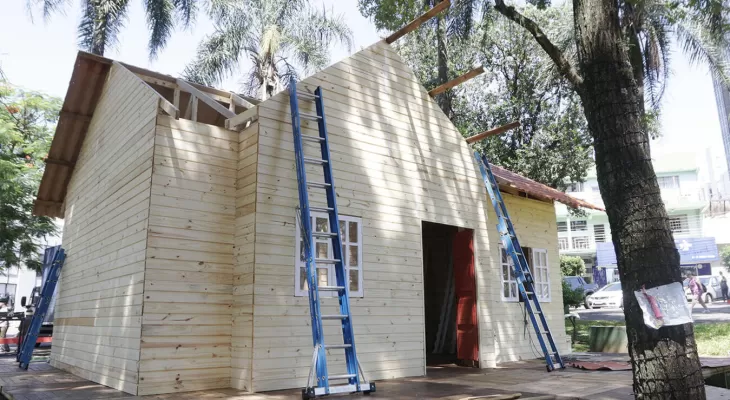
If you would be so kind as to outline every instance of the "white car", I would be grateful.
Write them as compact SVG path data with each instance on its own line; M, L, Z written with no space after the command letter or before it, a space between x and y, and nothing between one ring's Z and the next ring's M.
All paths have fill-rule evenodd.
M621 284L620 282L615 282L607 285L597 291L593 294L587 297L586 302L589 308L623 308L623 296Z
M705 286L707 291L704 293L703 298L704 302L709 304L714 300L722 298L722 294L720 284L721 280L721 276L698 276L697 279ZM691 302L693 298L692 294L688 286L688 279L684 279L683 284L687 300Z

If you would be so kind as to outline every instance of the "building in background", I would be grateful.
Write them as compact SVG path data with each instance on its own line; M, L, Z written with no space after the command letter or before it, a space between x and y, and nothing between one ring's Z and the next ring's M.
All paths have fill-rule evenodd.
M730 91L723 85L721 81L714 77L713 78L713 82L719 119L720 123L722 139L723 139L725 158L725 163L729 172L730 170L730 119L729 121L730 114Z
M662 195L670 220L670 224L681 258L680 262L685 271L692 271L700 275L708 275L712 273L713 268L721 268L715 237L707 234L704 229L705 214L709 202L706 185L699 180L699 169L693 157L664 157L653 162ZM580 256L586 263L586 277L600 283L618 280L615 251L613 246L608 218L605 212L590 210L582 216L571 214L566 206L556 204L556 209L559 247L560 255ZM573 184L568 190L573 196L603 206L594 168L589 173L586 182Z

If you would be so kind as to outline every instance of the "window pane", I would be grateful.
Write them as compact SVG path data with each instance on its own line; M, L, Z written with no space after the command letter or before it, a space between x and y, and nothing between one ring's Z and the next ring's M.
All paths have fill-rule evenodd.
M319 268L317 269L318 275L318 285L327 286L328 284L328 272L329 274L328 268Z
M349 259L348 266L351 267L355 267L359 266L359 261L358 256L359 258L358 246L354 246L350 245L349 248L349 256L348 261Z
M510 285L511 293L511 297L517 297L517 294L518 292L516 283L511 283Z
M315 227L317 232L329 232L329 226L327 218L316 217L316 223Z
M509 283L503 283L503 297L508 298L510 297Z
M316 245L316 258L328 258L328 243L317 242Z
M358 223L356 222L350 221L349 224L349 232L348 230L349 237L349 241L352 243L357 243L358 241Z
M341 248L341 256L344 263L347 260L346 245L343 244Z
M503 274L502 272L503 277L503 281L508 281L510 277L509 266L505 264L502 264L502 266Z
M350 269L349 272L349 282L350 288L349 288L351 292L355 292L359 291L359 278L358 280L359 271L356 269Z
M344 221L339 221L340 234L343 241L345 240L346 236L346 222Z
M299 273L300 281L300 290L308 290L308 284L306 272L306 268L300 268L300 275Z
M305 248L304 243L303 241L300 241L300 261L304 262L306 259L306 252Z
M500 252L501 254L501 262L504 263L502 264L507 263L507 257L506 252L502 247Z

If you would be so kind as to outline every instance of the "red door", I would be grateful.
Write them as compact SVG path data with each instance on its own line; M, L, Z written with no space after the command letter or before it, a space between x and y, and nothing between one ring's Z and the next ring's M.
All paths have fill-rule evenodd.
M456 321L457 329L457 357L462 365L478 366L478 333L476 309L476 287L473 242L473 230L465 230L454 234L452 253L455 283L455 293L457 305Z

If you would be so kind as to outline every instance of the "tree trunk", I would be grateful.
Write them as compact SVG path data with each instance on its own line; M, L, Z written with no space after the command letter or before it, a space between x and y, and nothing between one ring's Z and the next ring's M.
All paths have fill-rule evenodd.
M437 53L438 83L439 85L447 82L449 78L448 75L448 58L446 46L446 22L443 16L439 15L437 18L436 35L437 33ZM450 120L453 116L451 94L449 90L437 96L437 101L440 107ZM439 0L436 4L437 4L444 0Z
M577 48L583 84L580 92L589 128L594 140L598 181L608 216L616 249L619 272L623 288L624 310L634 378L634 390L639 399L705 399L704 385L692 325L665 327L655 330L646 326L634 293L644 285L648 288L681 281L679 258L669 225L667 216L651 161L648 136L643 125L643 104L620 27L616 0L573 0Z

